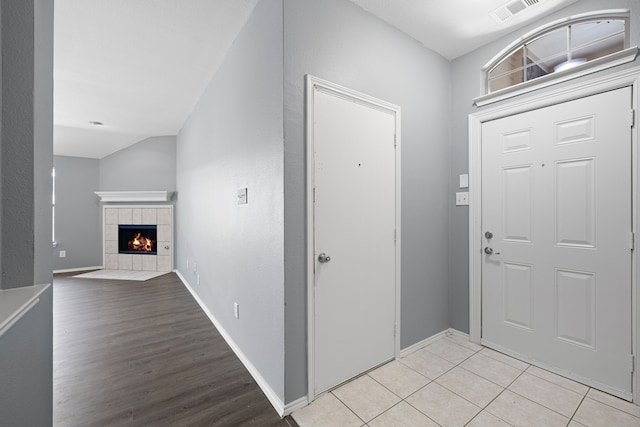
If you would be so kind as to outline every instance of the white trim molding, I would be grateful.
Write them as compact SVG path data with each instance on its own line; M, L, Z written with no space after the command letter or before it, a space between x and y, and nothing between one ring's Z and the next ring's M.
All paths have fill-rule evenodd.
M554 21L532 30L515 40L502 50L484 65L481 70L483 75L483 94L474 99L474 105L481 106L507 99L526 93L600 71L634 61L640 51L637 47L629 47L629 25L630 9L609 9L584 13L571 16ZM531 42L561 28L566 28L579 23L590 22L609 19L625 20L625 49L591 60L567 70L552 73L527 81L516 84L493 92L489 92L488 79L488 73L509 55Z
M152 202L167 202L171 200L174 192L168 191L96 191L95 194L99 197L101 202L106 203L135 202L141 202L145 203Z
M401 350L400 357L403 358L414 352L419 350L439 340L439 339L454 336L470 341L469 334L462 332L452 328L450 328L442 331L425 339L414 344Z
M242 351L229 334L190 285L186 279L178 270L174 271L185 287L190 293L228 345L229 345L235 354L249 372L263 392L278 414L282 417L299 408L305 406L301 404L301 400L306 403L306 396L285 406L283 402L249 359Z
M481 340L481 320L482 240L482 165L481 161L482 125L485 122L532 110L549 106L625 87L632 87L633 95L632 106L635 116L635 124L632 130L632 184L633 229L637 241L639 213L638 205L640 181L638 172L639 152L637 145L639 140L638 111L640 107L639 97L640 79L640 66L618 72L592 78L586 81L566 86L541 94L534 94L473 113L468 117L469 169L470 180L469 185L469 297L470 335L471 341L479 344ZM640 296L637 269L639 257L636 243L632 262L632 353L638 356L640 337L640 317L637 312L640 305ZM640 369L635 368L633 375L634 403L640 403L640 394L638 390L640 386Z
M438 340L447 336L449 330L447 329L414 344L401 350L399 358L403 358L414 352L419 350L433 343Z
M36 285L0 290L0 337L6 332L36 305L39 301L40 295L49 288L52 284L44 284L40 285Z
M313 129L314 105L314 90L320 87L323 91L333 93L346 98L355 99L383 110L393 112L395 119L396 146L395 155L395 186L396 198L395 202L396 222L395 281L395 358L400 358L401 316L401 193L401 107L356 91L310 75L305 75L306 91L306 114L305 118L306 128L306 209L307 213L306 222L307 251L306 255L307 263L307 346L308 404L315 400L314 357L314 334L315 302L314 293L315 281L314 268L315 264L314 253L314 203L313 194L315 185L314 178L314 148Z
M294 401L289 403L284 406L284 410L283 414L280 415L282 416L286 416L300 409L305 407L309 404L307 396L302 396L304 397L299 398Z
M553 73L525 82L483 95L474 98L474 105L481 107L493 103L547 87L620 65L634 61L637 57L640 50L638 47L632 47L627 49L604 56L590 61L570 69Z

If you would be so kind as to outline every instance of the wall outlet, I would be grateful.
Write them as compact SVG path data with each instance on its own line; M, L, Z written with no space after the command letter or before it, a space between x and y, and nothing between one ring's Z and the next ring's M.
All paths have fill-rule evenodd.
M199 285L200 285L200 275L198 274L196 278L196 284Z
M61 258L65 258L66 256L66 251L64 250L60 250L59 253L59 257Z
M237 319L239 319L239 304L235 302L234 303L234 317Z
M456 205L459 206L464 206L469 205L469 192L457 192L456 195Z

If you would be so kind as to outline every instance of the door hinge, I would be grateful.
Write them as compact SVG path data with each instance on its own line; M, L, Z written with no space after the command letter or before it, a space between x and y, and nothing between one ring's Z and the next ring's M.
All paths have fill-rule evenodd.
M630 250L633 251L635 247L635 234L634 232L630 232L630 243L629 241Z
M397 229L394 229L394 243L398 242L397 241Z
M634 355L630 355L630 369L632 373L635 371L635 357Z
M398 135L394 134L394 148L397 148L397 136Z
M635 118L636 114L635 113L635 109L631 109L630 112L630 126L632 129L635 125Z
M316 188L313 188L313 203L317 202L316 201Z

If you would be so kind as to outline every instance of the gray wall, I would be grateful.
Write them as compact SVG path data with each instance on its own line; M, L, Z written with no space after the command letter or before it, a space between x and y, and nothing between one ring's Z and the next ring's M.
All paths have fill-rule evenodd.
M102 208L95 191L114 191L159 190L176 191L176 136L162 136L148 138L101 159L92 159L62 156L55 156L56 178L56 241L58 245L53 251L53 270L78 269L103 265L102 256L102 239L101 228ZM60 249L66 251L66 258L59 258Z
M34 284L50 283L52 279L51 238L52 232L51 210L52 194L53 140L53 28L54 0L38 0L34 2L35 12L35 24L34 47L35 51L34 66L35 70L34 77L34 210L35 219L33 231L34 239Z
M582 0L551 15L460 58L452 61L453 97L450 184L450 218L449 225L450 247L450 297L451 327L464 332L469 331L468 229L468 208L454 208L455 191L459 191L458 186L458 175L468 171L468 115L479 110L472 105L472 99L482 94L482 77L481 68L491 59L514 40L528 32L554 20L582 13L607 9L622 8L633 9L631 23L631 47L640 44L640 5L638 0L607 0L606 7L601 0ZM602 74L638 65L639 61L604 72ZM559 87L555 86L535 93L545 92ZM593 78L594 74L580 79L585 80ZM576 83L575 79L570 83Z
M148 138L105 157L100 160L100 191L106 191L163 190L174 191L176 187L176 136L158 136Z
M0 287L5 289L33 284L34 278L34 134L34 122L34 1L9 0L3 3L1 19L2 45L2 135L0 172L2 176L2 191L1 218L2 230L0 250L1 266Z
M52 338L52 304L53 292L51 287L39 296L39 302L0 338L0 425L9 427L16 426L26 426L30 427L51 426L53 413L52 370L52 353L53 349Z
M54 161L56 176L55 238L58 245L53 251L53 266L54 270L72 269L98 266L102 265L102 243L100 235L100 216L101 212L99 200L94 193L99 187L99 178L100 160L62 156L55 156ZM66 258L60 258L58 254L62 250L66 251Z
M260 2L232 46L220 68L209 84L177 138L177 229L178 233L177 268L223 327L280 398L284 401L284 377L283 216L282 7L281 0L265 0ZM237 189L248 187L248 205L237 205ZM240 303L240 319L234 319L233 302ZM194 262L201 278L198 286L193 270Z
M285 116L285 279L286 401L290 402L306 394L306 256L304 98L304 75L311 74L401 106L402 119L402 301L401 346L407 347L449 327L448 253L449 155L451 96L450 63L402 33L345 0L284 0Z
M0 4L0 45L2 64L0 72L1 97L0 160L0 204L2 208L0 226L0 259L2 270L0 285L2 289L33 285L35 280L42 282L51 282L51 211L52 125L52 78L53 2L49 0L3 0ZM0 422L4 425L45 426L52 424L52 292L51 288L40 296L40 301L0 339Z

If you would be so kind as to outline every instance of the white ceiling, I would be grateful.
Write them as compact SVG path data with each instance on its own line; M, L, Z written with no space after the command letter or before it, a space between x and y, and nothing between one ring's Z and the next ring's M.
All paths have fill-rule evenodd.
M430 49L451 60L470 52L483 45L493 41L527 23L549 14L579 0L541 0L536 4L515 15L507 21L500 23L490 15L493 10L515 0L350 0L354 3L392 25L398 28Z
M259 0L56 0L54 43L54 154L59 155L100 158L150 136L177 134L237 35L245 23ZM89 121L103 122L104 126L92 126Z
M57 0L55 11L54 60L54 154L93 158L101 158L150 136L177 134L259 0ZM350 0L359 6L399 29L448 59L454 59L513 30L518 26L563 7L578 0L543 0L501 25L488 14L507 0ZM90 121L103 122L104 126L93 126Z

